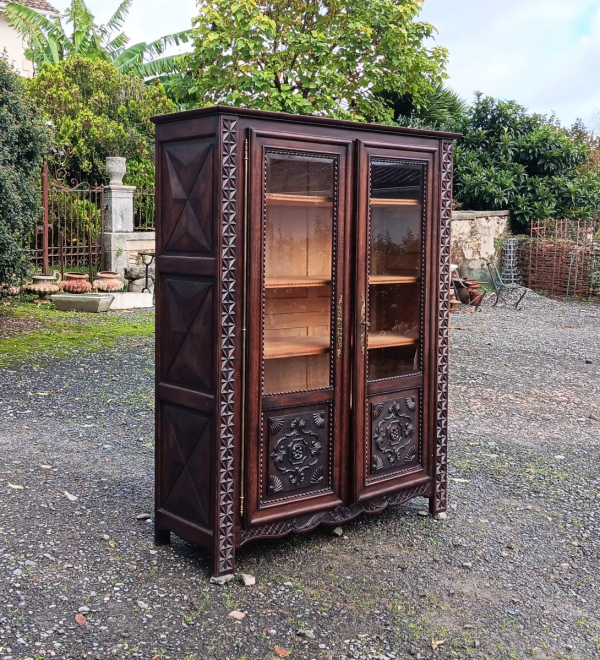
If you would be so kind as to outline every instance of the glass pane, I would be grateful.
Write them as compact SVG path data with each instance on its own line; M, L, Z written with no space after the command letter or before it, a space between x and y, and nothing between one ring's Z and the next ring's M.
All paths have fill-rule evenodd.
M419 363L421 330L420 317L422 289L421 276L424 166L404 163L373 161L371 167L369 291L368 312L368 377L370 381L401 376L417 372L420 368Z
M332 291L332 272L334 159L275 153L266 156L265 308L264 321L264 394L330 387Z

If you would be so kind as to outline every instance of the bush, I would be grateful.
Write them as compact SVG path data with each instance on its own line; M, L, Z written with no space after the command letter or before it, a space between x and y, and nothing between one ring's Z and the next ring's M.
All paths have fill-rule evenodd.
M65 178L93 184L106 182L105 159L109 156L122 156L128 159L128 171L133 175L124 182L145 187L154 186L154 126L150 120L151 116L175 111L177 107L167 97L160 82L146 87L141 79L120 74L114 66L108 62L77 57L54 65L46 64L41 67L39 75L29 82L29 94L48 119L53 122L55 140L66 155L64 164Z
M588 154L585 144L572 138L550 118L537 114L529 114L524 107L513 101L502 101L478 94L459 128L465 137L456 145L455 198L465 208L476 210L490 210L509 209L516 229L527 230L532 219L551 218L588 218L600 208L600 180L596 174L579 170L586 162Z
M33 104L26 97L24 86L19 76L10 68L5 59L0 56L0 284L12 284L26 275L29 265L27 250L29 237L41 212L41 198L38 186L42 159L49 146L49 133Z

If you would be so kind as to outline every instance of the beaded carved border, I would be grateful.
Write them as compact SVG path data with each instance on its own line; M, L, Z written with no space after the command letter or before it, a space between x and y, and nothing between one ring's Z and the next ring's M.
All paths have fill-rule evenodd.
M442 146L440 251L440 270L438 320L439 325L437 383L437 430L435 460L435 475L433 513L444 512L447 507L447 454L448 432L448 373L449 351L449 314L451 229L453 180L453 167L454 147L453 142L443 141Z
M336 338L335 334L336 330L337 308L336 302L338 293L337 262L339 191L340 154L316 152L293 149L286 149L272 148L267 146L264 151L263 172L263 182L265 186L263 197L263 227L262 256L263 260L262 271L263 282L262 297L262 310L261 355L264 355L264 341L265 332L264 321L266 313L266 288L263 284L266 280L266 260L267 210L266 183L268 179L268 156L274 154L289 155L314 159L331 160L334 166L333 181L333 208L332 231L332 290L330 322L330 346L335 347ZM330 350L330 383L328 387L299 390L288 390L281 392L264 393L264 383L265 361L262 357L261 370L261 396L276 396L282 394L291 394L309 391L331 391L335 386L335 350Z
M235 544L234 533L235 511L234 455L235 371L236 367L235 354L236 287L237 181L238 172L237 161L238 150L237 139L237 119L223 117L221 129L222 159L222 213L221 217L222 239L221 335L221 358L219 476L218 527L218 572L221 574L233 571L235 563Z

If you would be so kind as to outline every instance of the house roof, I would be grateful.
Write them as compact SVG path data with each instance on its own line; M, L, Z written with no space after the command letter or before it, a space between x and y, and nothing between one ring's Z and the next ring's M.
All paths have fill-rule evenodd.
M54 7L46 0L15 0L15 1L32 8L37 10L49 12L54 13L58 13L58 10Z

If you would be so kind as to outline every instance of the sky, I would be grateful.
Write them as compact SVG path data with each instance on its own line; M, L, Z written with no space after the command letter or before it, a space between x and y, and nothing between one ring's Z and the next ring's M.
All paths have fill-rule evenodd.
M570 124L580 117L592 128L600 130L600 0L503 0L499 3L488 0L425 0L421 18L434 24L439 32L436 42L449 50L448 84L467 100L471 100L475 91L501 98L515 100L533 111L549 114L554 111L564 124ZM133 43L152 40L166 34L188 28L195 12L196 0L135 0L124 29ZM100 22L106 21L119 0L85 0ZM50 0L61 11L69 4L69 0Z

